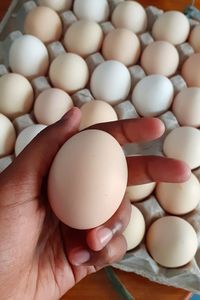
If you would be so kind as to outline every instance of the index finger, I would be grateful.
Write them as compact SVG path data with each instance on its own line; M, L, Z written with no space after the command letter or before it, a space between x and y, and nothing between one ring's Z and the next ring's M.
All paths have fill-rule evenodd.
M97 129L102 130L110 134L122 145L129 144L127 143L145 142L149 141L154 140L162 136L165 130L165 126L164 126L163 122L156 118L140 118L136 119L130 119L111 122L105 123L96 124L88 128L91 129Z

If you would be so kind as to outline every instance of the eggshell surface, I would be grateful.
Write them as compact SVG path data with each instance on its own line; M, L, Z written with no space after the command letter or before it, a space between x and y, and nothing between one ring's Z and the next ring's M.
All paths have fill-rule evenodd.
M149 196L154 190L156 186L156 183L152 182L153 183L144 184L140 185L128 186L126 191L126 195L128 199L132 202L137 202L142 200Z
M94 21L98 22L102 22L107 20L109 16L109 11L110 13L108 2L107 0L75 0L73 8L74 12L78 19L82 19Z
M43 43L38 38L31 35L25 35L15 40L12 44L9 53L9 64L13 72L18 73L28 78L28 79L32 79L38 76L42 76L46 74L48 69L49 63L49 58L47 49Z
M48 182L48 196L52 209L58 218L65 224L73 228L80 229L90 229L99 226L108 220L117 210L121 203L125 193L127 182L127 165L125 156L121 147L118 143L112 136L105 132L97 130L86 130L74 136L65 143L59 151L55 158L50 171Z
M177 49L171 44L165 41L155 41L157 42L153 42L146 47L142 55L141 60L141 65L147 74L159 74L163 75L167 77L172 76L177 70L179 63L179 55Z
M31 141L43 130L48 126L40 124L39 124L35 124L26 128L22 131L21 132L18 136L16 140L15 149L15 155L18 156Z
M24 30L25 28L25 33L28 34L35 36L45 43L49 43L60 39L62 34L62 24L61 20L59 16L53 9L46 7L37 7L33 9L27 14L27 15L25 19Z
M0 157L2 157L8 155L13 151L15 143L16 137L16 135L14 127L10 120L7 117L0 113Z
M190 178L187 182L181 183L158 183L156 190L156 195L159 202L163 209L167 212L171 214L178 215L183 215L188 213L194 210L198 205L200 201L200 185L198 180L195 175L192 174Z
M189 87L200 87L200 53L197 53L193 54L187 59L183 65L182 70L182 75L186 82Z
M98 51L101 47L101 45L103 41L103 32L99 24L93 21L83 20L79 20L81 21L74 22L68 29L65 34L64 39L64 45L66 49L70 52L75 53L83 57L86 57Z
M132 97L132 101L137 111L141 116L148 117L153 117L158 116L168 110L172 103L174 94L174 89L172 84L170 80L166 77L162 75L149 75L143 79L137 84L133 90Z
M106 36L103 43L102 50L103 56L108 60L116 60L121 62L127 66L129 66L135 64L138 60L141 52L141 48L139 39L136 34L129 30L124 28L118 28L120 29L115 29L109 32Z
M147 17L146 12L142 5L135 1L122 1L122 2L118 4L114 11L112 15L112 22L116 28L126 28L132 31L137 34L145 31L147 27Z
M50 125L56 122L66 113L73 107L73 102L70 96L62 90L54 88L50 88L50 89L45 90L36 98L34 106L34 113L37 120L40 124Z
M33 89L30 83L26 78L21 75L12 73L8 73L0 77L0 113L2 113L11 119L13 119L21 115L28 113L31 109L33 104L34 96Z
M166 41L170 42L171 44L176 45L183 43L186 41L189 35L190 29L189 19L182 13L178 11L169 11L167 12L166 12L160 16L158 18L154 24L152 30L153 37L157 40Z
M192 88L186 88L181 91L175 98L173 104L173 111L180 125L185 126L189 126L196 127L196 128L200 127L200 88L194 87L190 87Z
M197 251L198 243L196 232L190 224L184 220L178 217L169 216L159 219L152 224L148 231L146 240L148 249L151 255L156 262L162 266L168 268L177 268L185 265L191 261L194 257Z
M78 129L82 130L86 128L95 124L100 123L109 122L118 120L117 114L116 113L112 106L107 103L103 101L97 100L95 100L85 104L81 107L82 118L81 119L80 128Z
M178 159L182 160L187 163L190 167L192 169L194 169L200 166L200 130L197 129L192 127L180 127L171 131L166 138L163 145L163 150L166 156L170 158Z
M38 0L39 5L42 6L46 6L53 9L54 10L60 12L65 11L70 9L72 5L72 0Z
M105 101L112 105L118 104L123 100L125 100L129 93L131 88L131 77L129 71L126 66L119 62L114 60L109 60L99 65L94 71L91 77L90 86L92 92L95 98L96 99L100 99Z
M61 89L62 89L68 93L72 93L77 91L85 87L88 81L89 77L89 72L88 67L86 63L82 57L76 54L72 53L63 53L56 57L51 64L49 72L49 76L54 87Z
M198 26L195 26L191 32L189 39L189 42L195 51L196 52L200 52L200 25L196 25Z
M137 247L141 242L144 236L145 232L145 221L143 216L139 209L132 205L132 209L131 216L129 223L126 229L123 234L127 242L127 251L129 251Z

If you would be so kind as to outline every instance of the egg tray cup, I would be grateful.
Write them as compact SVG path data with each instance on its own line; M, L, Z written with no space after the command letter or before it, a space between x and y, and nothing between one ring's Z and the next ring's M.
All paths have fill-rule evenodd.
M132 272L147 278L155 282L183 289L200 294L200 205L196 210L182 217L192 225L197 233L199 245L198 250L194 259L190 263L183 267L174 269L168 269L160 266L152 259L147 250L145 244L145 237L141 244L135 249L127 253L119 263L113 264L113 267L128 272ZM0 25L0 76L10 72L8 64L8 50L13 41L22 35L23 31L23 25L26 14L37 5L36 1L13 0L6 15ZM127 145L124 149L126 156L135 154L164 156L163 151L163 142L165 137L170 131L179 126L177 119L170 110L159 117L164 122L166 129L165 135L161 138L153 142ZM143 201L134 204L143 213L145 220L147 229L156 220L167 215L159 204L154 195L152 195ZM162 10L150 5L146 10L148 17L148 32L138 35L143 49L154 40L150 32L156 18L164 12ZM121 119L138 118L139 116L130 99L131 93L127 100L119 104L114 107L120 120ZM15 119L13 123L18 134L25 128L37 122L31 112ZM75 93L72 97L75 105L79 107L88 102L94 99L88 87ZM129 68L132 80L132 89L142 79L146 76L145 72L140 65L135 65ZM36 96L44 90L51 86L47 77L40 77L35 79L31 82ZM185 43L176 47L179 53L181 64L194 52L190 44ZM47 45L51 62L57 56L65 50L60 41ZM170 79L174 87L175 95L183 89L186 85L185 81L178 72ZM104 59L100 53L95 53L86 59L88 65L91 73ZM77 19L72 11L67 11L60 14L63 23L64 29L68 28ZM200 16L199 11L192 6L185 12L190 18L191 27L200 23ZM14 155L10 155L0 159L0 173L14 160ZM112 30L113 26L111 22L104 22L101 25L105 34ZM117 4L124 0L109 0L111 12ZM200 182L200 168L194 171Z

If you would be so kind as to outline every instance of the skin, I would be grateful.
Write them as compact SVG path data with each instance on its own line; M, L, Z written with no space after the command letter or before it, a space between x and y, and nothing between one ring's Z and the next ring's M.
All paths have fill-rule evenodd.
M115 215L105 224L97 228L86 231L77 231L66 226L57 219L49 207L46 192L46 185L49 168L57 152L64 142L77 132L80 122L81 114L79 109L74 108L58 122L50 126L38 135L0 176L0 288L1 300L15 299L44 300L55 300L61 297L78 282L86 276L122 258L126 251L126 242L122 234L129 221L131 209L129 201L124 200ZM182 182L188 179L190 175L190 170L183 162L159 157L133 157L127 159L129 172L129 184L141 184L153 181ZM140 120L129 120L96 125L92 127L103 130L113 135L122 145L128 142L140 142L156 139L164 133L164 125L158 119L142 119Z

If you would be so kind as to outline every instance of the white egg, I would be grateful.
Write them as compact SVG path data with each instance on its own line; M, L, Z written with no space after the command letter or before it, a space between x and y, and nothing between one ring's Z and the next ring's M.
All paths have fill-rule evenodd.
M68 10L71 8L72 4L72 0L38 0L39 5L42 6L46 6L53 9L54 10L59 12L63 11Z
M94 21L98 22L102 22L107 20L109 15L109 8L108 1L106 0L75 0L73 8L74 12L78 19L82 19Z
M174 89L172 84L170 80L166 77L162 75L150 75L141 80L135 87L133 91L132 97L132 101L137 111L141 116L148 117L153 117L158 116L162 114L168 110L172 103L174 94Z
M190 167L192 169L194 169L200 166L200 130L197 129L192 127L179 127L170 132L166 138L163 145L163 150L165 154L167 157L182 160L186 162Z
M18 135L15 146L15 155L18 156L31 141L43 130L47 127L46 125L36 124L31 126L30 126L26 128Z
M11 154L14 148L16 137L16 135L14 127L10 120L7 117L0 113L0 157L2 157Z
M23 75L29 79L31 79L38 76L42 76L46 74L48 69L49 63L48 51L44 44L37 38L33 36L29 35L24 35L13 42L10 49L9 54L9 64L13 72Z
M156 183L154 182L146 184L139 185L129 186L128 186L126 191L126 195L128 199L132 202L136 202L140 201L144 199L150 195L151 195L154 190L156 186Z
M99 65L94 71L91 77L90 87L95 99L103 100L113 105L117 104L126 99L130 91L131 85L131 77L129 71L126 66L117 61L111 60L110 61L106 61Z
M198 205L200 201L200 185L198 180L196 176L192 174L190 178L187 182L181 183L158 183L156 190L156 195L159 202L163 209L167 212L171 214L178 215L183 215L192 212Z
M127 251L131 250L137 247L141 242L145 234L145 221L143 216L139 209L132 205L132 209L131 216L129 223L126 229L123 234L127 242Z

